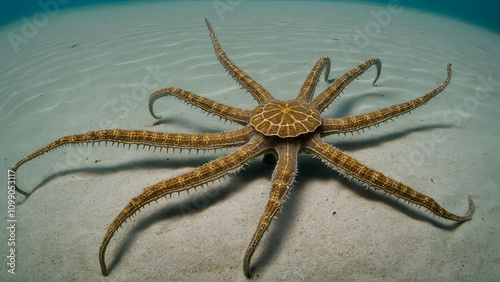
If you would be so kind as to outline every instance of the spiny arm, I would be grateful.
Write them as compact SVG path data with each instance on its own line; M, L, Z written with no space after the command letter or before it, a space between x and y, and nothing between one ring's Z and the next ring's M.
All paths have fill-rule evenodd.
M297 165L297 156L299 152L299 146L291 143L283 143L275 149L278 156L278 161L273 175L271 191L269 197L265 210L258 224L257 228L245 253L243 261L243 270L245 275L249 277L251 273L251 267L250 262L255 250L264 234L277 213L281 208L284 199L290 190L296 175Z
M241 129L227 132L210 134L178 134L155 132L143 130L122 130L120 129L91 131L83 134L71 135L60 138L15 163L11 170L16 171L20 166L29 161L50 151L69 144L91 144L103 142L117 144L127 144L147 147L176 149L212 150L237 146L244 144L251 138L251 133L253 130L249 125ZM16 186L16 190L25 196L30 195Z
M250 118L250 111L248 110L241 109L228 106L203 97L182 89L169 87L158 90L151 95L149 101L149 110L152 116L160 120L162 116L156 116L153 110L153 105L156 100L162 97L169 96L173 96L184 101L189 104L196 106L207 112L225 119L231 121L244 125L248 125Z
M410 101L396 105L390 106L380 110L365 114L337 119L322 119L322 130L321 135L324 136L335 134L346 133L358 131L383 122L409 112L427 103L432 98L444 90L451 80L451 64L448 64L447 69L447 78L441 85L420 97Z
M358 162L358 161L332 146L329 145L316 136L309 143L307 147L312 153L324 161L328 166L369 186L387 193L396 197L426 208L437 216L454 221L461 222L470 220L474 210L474 204L470 196L468 199L469 208L464 216L459 216L449 212L442 207L433 199L412 189L406 185L390 178Z
M347 72L343 75L337 79L326 89L315 98L309 105L317 109L320 113L327 108L330 103L340 94L347 85L362 74L367 70L373 65L376 65L377 73L375 78L372 84L375 84L379 77L381 72L381 61L375 57L374 59L370 59Z
M296 99L297 99L308 104L311 100L313 95L320 76L324 70L324 78L327 82L331 66L331 62L329 58L325 56L319 59L309 74L300 90L300 91Z
M106 276L108 272L105 262L105 255L106 249L113 235L123 223L137 212L144 206L149 203L170 194L187 190L204 185L236 171L248 162L262 154L267 148L263 146L263 137L257 136L251 140L245 145L232 153L226 156L210 162L190 172L166 180L144 189L142 193L132 199L115 219L109 227L103 239L99 253L99 258L102 274Z
M254 97L260 104L266 101L272 100L273 98L271 94L244 72L240 69L233 63L229 59L225 53L222 49L217 39L214 31L210 23L207 18L205 18L206 24L209 30L211 38L215 51L217 57L219 61L232 77Z

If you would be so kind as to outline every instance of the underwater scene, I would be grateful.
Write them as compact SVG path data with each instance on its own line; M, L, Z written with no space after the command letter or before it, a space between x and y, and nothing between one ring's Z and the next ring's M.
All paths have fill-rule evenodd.
M3 213L0 281L238 280L493 281L500 277L500 149L500 28L499 1L416 1L407 0L353 1L140 1L27 0L4 2L0 11L0 148L3 158L0 209Z

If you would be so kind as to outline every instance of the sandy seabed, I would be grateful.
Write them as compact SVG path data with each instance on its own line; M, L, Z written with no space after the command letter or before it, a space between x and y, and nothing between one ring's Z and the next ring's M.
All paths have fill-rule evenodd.
M382 75L375 87L370 85L376 71L371 70L353 82L322 116L336 118L365 113L418 97L444 82L447 63L453 63L453 77L448 88L422 108L388 123L353 136L332 136L324 139L369 166L433 198L451 212L462 215L467 209L467 195L471 195L477 207L471 221L457 226L430 213L350 182L308 155L299 156L299 174L288 201L259 246L253 260L254 278L269 280L463 280L490 281L500 277L500 190L499 186L500 84L499 34L449 18L396 6L355 5L343 3L187 1L164 3L127 3L62 10L22 20L0 27L0 99L1 148L3 159L2 188L7 196L7 170L18 160L59 137L99 129L121 128L183 133L219 132L240 128L237 124L224 123L174 99L158 100L155 110L166 117L158 122L149 115L147 104L149 94L164 86L176 86L231 106L252 109L257 103L218 65L203 18L208 16L227 55L278 99L293 99L316 60L325 55L332 59L331 76L335 78L369 58L378 57L383 61ZM103 280L98 261L99 245L110 223L126 204L145 187L188 171L228 152L200 154L140 150L102 146L63 147L23 165L15 175L18 186L33 193L28 199L16 194L16 275L7 273L9 229L2 228L0 280ZM266 203L273 168L256 159L245 170L211 186L150 205L125 224L113 237L106 253L110 280L243 280L242 258ZM7 202L2 200L0 208L9 227ZM327 82L320 81L317 92L327 87Z

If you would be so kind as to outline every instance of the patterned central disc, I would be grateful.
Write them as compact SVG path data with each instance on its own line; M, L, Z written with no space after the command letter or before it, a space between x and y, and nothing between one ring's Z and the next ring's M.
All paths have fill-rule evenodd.
M304 103L296 101L281 101L275 100L258 106L251 111L251 118L250 123L256 130L266 135L275 135L283 138L288 137L293 137L313 131L321 124L321 118L319 112L310 108Z

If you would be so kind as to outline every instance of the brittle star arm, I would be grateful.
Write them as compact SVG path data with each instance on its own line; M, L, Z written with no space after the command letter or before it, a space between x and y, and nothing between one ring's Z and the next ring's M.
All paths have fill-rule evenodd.
M380 123L409 112L427 103L432 98L444 90L451 80L451 64L447 64L447 78L441 85L420 97L407 102L387 107L370 113L337 119L322 119L322 126L323 128L321 134L322 137L327 135L345 133L358 131Z
M412 203L418 206L424 207L436 215L443 218L454 221L461 222L470 220L474 210L474 203L469 195L468 202L469 206L468 210L464 216L459 216L449 212L442 207L433 199L412 189L406 185L390 178L360 163L355 159L351 157L334 147L324 142L320 137L315 135L306 146L314 155L318 157L329 166L337 171L353 178L373 188L381 190L388 194Z
M146 188L137 196L132 199L115 219L109 227L103 239L99 253L99 257L102 273L105 277L108 273L105 261L105 254L107 246L113 235L124 222L142 208L146 204L173 193L184 191L204 185L214 181L236 171L248 162L262 154L266 147L261 136L256 136L248 142L248 143L227 156L217 159L197 168L190 172L166 180Z
M243 125L247 125L250 120L250 111L242 109L231 107L214 101L203 97L182 89L171 87L167 87L158 90L151 95L149 101L149 110L152 116L157 119L163 118L154 114L153 107L154 102L158 99L165 96L173 96L212 114L233 122Z
M309 103L311 100L318 82L320 76L324 69L324 80L327 82L331 66L331 62L329 58L325 56L319 59L309 74L300 90L298 95L296 99L306 103Z
M276 148L276 152L278 156L278 161L274 173L273 172L272 186L267 204L264 212L258 224L257 228L245 253L243 261L243 270L245 275L249 278L251 271L250 262L253 254L262 237L276 214L280 210L284 198L290 190L296 174L297 166L297 156L299 152L299 146L290 142Z
M347 72L336 80L313 100L310 104L310 106L316 108L320 113L327 108L330 103L340 94L347 85L362 74L367 70L373 65L375 65L377 69L377 73L375 78L372 84L374 85L380 76L381 70L382 65L380 60L376 58L372 58L360 64L356 67Z
M210 35L215 51L217 57L219 61L232 77L244 88L257 100L259 104L274 99L271 94L244 72L240 69L233 63L229 59L225 53L222 49L217 39L214 31L210 23L207 18L205 18L206 24L209 30Z
M70 144L93 144L103 142L115 144L128 144L129 146L134 145L148 147L173 149L216 150L214 149L226 148L243 145L248 141L253 130L249 125L245 127L237 130L222 133L204 134L179 134L156 132L141 130L122 130L120 129L91 131L83 134L71 135L62 137L15 163L11 170L16 171L23 164L33 159L59 147ZM16 191L26 196L30 194L16 187Z

